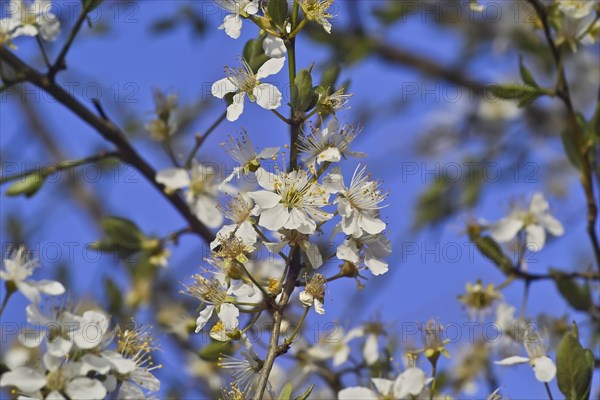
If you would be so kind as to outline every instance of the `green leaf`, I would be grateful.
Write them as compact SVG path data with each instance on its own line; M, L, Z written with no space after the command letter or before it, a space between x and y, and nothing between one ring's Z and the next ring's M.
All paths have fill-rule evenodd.
M245 44L243 52L243 57L249 65L253 72L256 73L258 70L269 58L264 52L262 45L265 35L260 38L250 40Z
M533 87L538 88L539 88L539 86L533 77L531 73L523 63L523 59L521 55L519 55L519 64L521 77L526 84Z
M557 365L557 380L559 389L568 400L585 400L589 399L591 387L593 368L593 362L590 364L590 351L583 348L575 334L569 331L563 338L558 346L556 359Z
M102 4L104 0L80 0L82 1L82 5L86 13L89 13L94 10Z
M591 293L588 286L584 285L581 286L576 283L574 279L568 278L564 272L554 269L550 269L549 271L556 284L557 288L563 297L569 304L573 308L580 311L588 311L592 305Z
M32 173L14 183L9 187L5 193L8 196L16 196L23 195L29 198L39 191L39 190L43 185L45 181L46 177L41 173Z
M278 400L289 400L291 397L293 390L293 386L291 382L288 382L283 388L279 396L278 395Z
M313 383L306 391L306 392L299 396L294 399L296 400L304 400L308 399L308 398L315 386Z
M233 346L231 342L222 342L214 340L211 343L201 349L198 353L199 357L206 361L217 361L223 354L227 355L232 354Z
M318 97L313 86L313 82L311 74L312 66L307 69L303 69L297 74L292 87L292 96L291 101L292 107L297 114L302 114L312 108L316 103Z
M520 107L530 104L536 100L541 96L548 93L543 89L538 87L516 83L508 83L510 84L494 85L490 86L489 89L492 94L499 98L507 100L512 100L518 102Z
M499 244L492 239L493 238L486 236L474 238L473 242L482 255L490 260L495 264L506 274L510 274L513 269L513 265L511 261L505 254Z
M101 220L101 225L105 233L105 237L91 246L98 251L115 252L124 252L124 256L129 255L136 251L141 250L146 239L146 236L140 230L135 223L124 218L116 217L108 217Z
M325 70L322 75L320 85L323 89L332 91L338 79L341 69L339 65L333 65Z
M268 14L276 25L280 27L284 27L283 26L288 14L288 5L287 0L270 0L268 4Z

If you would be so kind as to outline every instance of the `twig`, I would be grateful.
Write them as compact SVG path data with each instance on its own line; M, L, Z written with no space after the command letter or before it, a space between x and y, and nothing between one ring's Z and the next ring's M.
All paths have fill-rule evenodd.
M225 110L221 115L208 129L203 135L196 136L196 142L193 148L186 159L185 164L186 168L190 168L193 160L197 152L208 137L226 118L227 113Z
M61 50L55 62L49 69L48 73L48 77L53 81L59 71L66 69L66 57L74 40L82 26L87 17L87 10L83 8L71 31L67 40Z
M14 69L23 72L27 81L50 94L59 102L96 130L100 135L118 148L123 160L133 166L178 210L181 215L189 224L193 231L202 237L205 241L210 242L214 240L214 235L192 212L183 199L176 194L164 192L164 186L155 180L156 172L137 152L131 145L121 130L112 123L98 117L80 102L59 86L48 77L32 69L6 48L0 46L0 57Z

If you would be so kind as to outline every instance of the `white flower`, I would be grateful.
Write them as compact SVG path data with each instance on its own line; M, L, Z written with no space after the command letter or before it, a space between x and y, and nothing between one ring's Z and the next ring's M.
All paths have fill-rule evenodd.
M263 41L262 46L265 53L269 58L279 58L284 57L287 51L284 41L280 38L270 34L268 34Z
M26 348L37 348L41 343L45 341L47 353L58 358L66 356L73 347L73 339L74 333L80 329L83 319L63 309L55 308L50 316L44 315L37 305L32 304L26 307L27 321L35 327L41 327L45 329L24 329L19 334L19 340Z
M320 164L325 162L338 163L345 156L362 157L367 155L363 153L353 152L349 151L349 144L358 136L359 131L352 126L346 125L340 128L337 119L333 118L328 123L326 127L322 129L312 128L312 132L308 135L303 135L300 140L299 147L300 151L306 154L303 160L314 173L315 171L315 163Z
M86 400L104 399L107 393L106 388L100 381L86 377L81 376L81 363L75 362L65 362L63 358L54 357L46 353L42 358L42 371L23 366L15 368L3 374L0 380L0 387L10 386L15 387L24 394L34 398L43 398L39 392L42 389L51 384L49 392L45 398L49 400L66 399L61 393L62 391L71 398Z
M333 367L337 367L346 362L349 357L351 349L350 350L349 342L355 338L363 336L364 332L363 328L356 328L351 330L347 333L341 328L335 330L332 334L322 338L319 342L307 350L307 354L311 357L319 361L323 361L333 358Z
M170 168L159 171L156 177L156 181L164 185L167 189L172 191L187 188L186 199L198 219L210 228L220 227L223 221L223 216L217 207L219 203L217 198L219 189L218 175L213 167L199 163L194 163L189 171L181 168ZM224 190L229 188L221 187Z
M350 237L343 242L337 249L336 255L338 259L348 261L357 266L364 264L371 273L376 276L384 274L388 271L388 263L383 260L391 255L391 244L385 235L381 234L375 235L365 234L358 238Z
M322 316L325 312L323 306L326 280L324 276L320 274L314 274L306 285L305 290L300 293L299 296L300 301L304 304L305 307L309 307L314 306L315 311Z
M211 89L213 96L222 99L227 93L235 93L232 104L227 107L227 119L230 121L236 121L242 113L244 108L244 100L247 95L251 102L256 102L263 108L269 110L276 109L281 105L282 95L278 88L270 84L262 83L260 80L274 74L278 73L282 68L285 62L285 58L272 58L265 62L258 70L256 75L246 61L242 59L242 66L235 69L226 67L225 72L227 77L218 81L213 84Z
M329 220L333 215L320 209L328 204L329 193L320 186L315 180L311 178L305 170L296 170L289 172L279 172L275 174L270 173L261 168L257 172L258 183L264 190L248 193L249 197L253 199L256 204L254 211L254 215L260 215L259 225L273 231L283 228L294 230L304 234L313 234L316 229L316 222L323 222Z
M226 275L220 272L215 272L210 279L200 275L194 275L194 283L186 288L187 293L207 304L205 308L200 314L196 321L196 333L200 332L209 320L212 315L216 311L220 321L221 321L226 332L231 332L236 330L238 326L239 310L233 303L236 299L234 296L244 296L249 297L254 293L255 289L250 285L244 283L238 282L228 285Z
M263 360L260 359L247 336L243 333L241 340L246 350L241 352L242 359L240 359L225 355L219 358L218 365L229 373L232 377L236 387L240 389L249 399L253 393L254 387L258 378L263 365Z
M592 13L593 9L598 6L598 2L595 0L558 0L559 5L559 9L566 15L572 18L576 19L580 19L585 17Z
M240 37L242 26L242 17L247 17L251 15L255 15L259 11L258 0L217 0L219 5L230 13L230 14L225 17L222 24L218 29L225 30L226 34L235 40Z
M56 16L50 12L51 0L35 0L28 6L21 0L11 0L9 7L11 13L10 17L2 20L9 20L10 22L2 22L3 26L13 32L11 36L12 38L23 35L26 36L35 36L40 35L42 39L49 41L54 41L60 32L60 22Z
M256 172L259 167L262 160L274 159L279 151L279 147L274 147L266 148L257 153L245 129L242 133L240 138L236 139L230 138L228 142L220 144L226 148L226 151L240 164L235 167L230 175L224 179L224 183L230 182L235 176L238 180L242 174L247 175L251 172Z
M41 293L54 296L60 295L64 293L65 289L61 283L51 280L44 280L36 281L27 279L32 275L34 271L39 265L38 260L34 259L28 257L25 247L22 246L17 250L11 253L9 257L4 259L4 270L0 270L0 278L15 285L18 290L29 300L35 304L41 303Z
M0 20L0 46L6 45L14 47L11 43L11 40L16 37L17 29L20 23L10 18L4 18Z
M512 365L525 363L529 363L533 368L537 380L546 383L552 381L556 375L556 367L553 361L546 354L546 347L544 344L542 339L538 333L534 333L525 338L524 345L529 357L512 356L496 362L497 365Z
M376 181L370 180L370 176L365 173L366 167L360 168L360 164L355 171L350 184L350 188L345 188L341 172L336 168L323 180L323 184L331 193L339 193L334 203L338 204L338 213L342 217L341 228L344 233L356 237L361 237L363 233L374 234L380 233L385 229L386 225L379 217L380 203L388 196L380 189L380 183Z
M308 235L303 234L293 230L283 230L280 235L280 240L277 242L265 243L265 245L270 252L276 254L280 252L286 245L298 246L304 253L312 268L317 269L322 265L323 261L318 245L314 243L310 242Z
M546 240L546 230L554 236L561 236L564 232L563 225L549 213L549 204L541 193L538 192L533 195L528 211L518 208L513 209L508 216L495 223L490 226L490 233L493 239L499 242L508 242L514 239L519 232L524 229L526 234L526 244L531 251L538 251L543 248Z
M334 17L328 11L332 4L333 4L334 0L298 0L301 8L307 20L312 20L320 24L327 33L331 33L332 24L328 20Z
M106 346L111 341L113 336L111 332L109 332L109 318L103 313L89 309L82 314L78 329L73 334L73 342L80 350L88 350Z
M390 398L399 399L412 398L419 395L424 389L427 379L425 372L415 366L407 369L394 380L378 378L372 378L371 380L376 390L363 387L352 387L346 388L338 393L338 400L364 400L384 398Z

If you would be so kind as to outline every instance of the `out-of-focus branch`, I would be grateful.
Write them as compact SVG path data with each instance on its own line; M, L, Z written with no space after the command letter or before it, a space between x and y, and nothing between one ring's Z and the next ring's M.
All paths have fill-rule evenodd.
M117 147L123 161L135 167L178 211L189 224L193 231L208 242L214 240L214 234L195 216L182 198L177 193L166 193L163 186L155 180L156 172L137 152L131 145L121 130L111 122L99 117L54 82L47 76L40 73L31 68L6 48L0 46L0 58L12 68L24 74L26 80L49 94L96 130L102 137Z

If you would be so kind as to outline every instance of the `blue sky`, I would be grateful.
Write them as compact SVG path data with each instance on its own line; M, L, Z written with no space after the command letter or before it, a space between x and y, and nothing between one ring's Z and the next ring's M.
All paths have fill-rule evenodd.
M450 154L439 160L421 158L414 149L415 136L432 122L475 107L470 102L451 103L428 98L411 105L410 111L372 119L352 148L369 153L365 161L374 176L381 177L390 193L389 206L383 211L394 247L388 275L368 281L366 290L348 298L355 285L351 280L328 285L326 321L337 319L346 327L377 316L398 326L435 318L446 324L461 324L469 319L456 297L464 291L464 282L480 279L500 285L504 277L480 256L474 256L463 233L468 214L455 217L440 227L415 233L410 230L416 198L433 176L426 172L462 162L462 154ZM192 36L187 26L161 36L148 34L151 21L173 12L183 2L141 1L133 9L117 3L103 8L103 19L114 21L113 30L105 36L94 36L85 27L68 57L69 71L60 76L60 80L73 88L75 95L85 101L101 87L101 101L117 122L128 109L151 117L153 87L177 93L183 105L208 94L207 87L223 76L223 65L234 65L245 41L256 35L257 29L246 22L242 38L235 41L216 29L221 15L207 15L208 35L200 38ZM94 253L84 251L84 245L97 239L100 233L82 210L67 200L60 184L48 184L32 199L2 197L0 221L3 227L13 212L23 217L32 231L32 239L42 251L43 275L53 275L60 261L70 261L75 284L69 288L74 299L101 295L100 279L119 271L110 257L103 256L96 262ZM88 177L86 186L100 187L100 196L110 214L131 218L147 232L163 235L184 225L176 211L135 172L124 166L93 183L94 169L82 171ZM363 105L386 106L408 82L435 86L408 68L393 68L373 58L344 70L342 78L351 78L354 108L341 113L341 120L353 122L353 111ZM573 211L583 212L585 204L581 190L572 179L567 198L552 201L553 211L565 225L567 234L559 241L551 241L530 265L531 272L544 272L548 265L569 269L580 254L591 255L583 218L573 217ZM218 143L244 127L257 147L285 145L288 135L278 118L251 104L236 123L224 122L206 142L198 157L205 162L230 162ZM387 40L448 65L457 62L461 36L451 30L412 20L384 32ZM35 101L65 154L73 160L109 147L98 135L66 110L42 95L38 100L31 95L20 101ZM15 93L1 102L0 119L3 163L25 162L28 167L50 160L28 130ZM543 189L544 170L537 170L532 181L519 176L514 183L490 183L483 194L482 203L471 215L494 220L506 214L511 199ZM545 391L528 366L496 370L510 398L546 398ZM517 79L518 56L511 51L479 60L470 73L483 81ZM558 317L570 311L550 281L533 285L526 315L534 316L542 312ZM194 272L200 263L197 237L185 237L174 251L169 268L179 280ZM300 68L325 59L326 49L300 38L297 47ZM170 165L167 157L150 141L141 137L133 144L157 170ZM204 131L223 111L225 105L213 100L210 109L190 133ZM3 321L23 321L25 300L14 298ZM504 291L505 300L518 307L524 290L519 282ZM33 40L17 40L18 54L28 60L36 58ZM541 153L556 151L556 143L543 143L538 139L522 136L529 146L539 148ZM509 135L518 135L525 127L518 121L509 126ZM279 74L270 81L284 86L285 74ZM352 172L358 161L349 159L343 167ZM311 316L308 324L324 322L323 317ZM551 386L556 398L559 393L554 382ZM183 143L192 146L192 134ZM53 257L52 249L58 249L60 257ZM481 384L480 398L488 390ZM75 243L72 258L67 250ZM56 55L57 46L49 50ZM412 174L414 164L419 170Z

